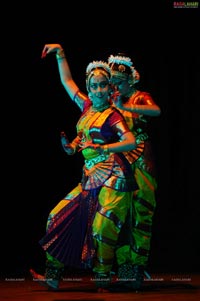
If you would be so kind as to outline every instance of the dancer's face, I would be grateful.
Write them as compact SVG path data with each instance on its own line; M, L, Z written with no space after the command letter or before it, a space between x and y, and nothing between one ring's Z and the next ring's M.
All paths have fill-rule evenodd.
M123 79L120 79L122 78L116 76L112 76L111 78L111 82L113 86L114 86L116 90L118 90L121 95L124 96L129 92L130 86L127 80Z
M110 87L108 79L101 73L100 72L96 72L91 78L90 80L89 87L90 95L91 99L94 104L103 104L107 102L108 102L109 97Z

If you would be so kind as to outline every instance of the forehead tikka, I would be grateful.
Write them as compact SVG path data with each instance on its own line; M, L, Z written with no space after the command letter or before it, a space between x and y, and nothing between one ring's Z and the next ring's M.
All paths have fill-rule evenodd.
M120 72L125 72L126 69L124 65L120 65L119 64L118 69Z

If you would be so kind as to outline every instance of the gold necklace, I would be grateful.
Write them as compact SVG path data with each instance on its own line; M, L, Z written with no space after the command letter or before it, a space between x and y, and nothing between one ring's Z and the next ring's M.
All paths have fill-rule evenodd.
M101 112L110 107L110 104L108 103L105 104L96 106L94 105L92 105L92 109L95 111Z

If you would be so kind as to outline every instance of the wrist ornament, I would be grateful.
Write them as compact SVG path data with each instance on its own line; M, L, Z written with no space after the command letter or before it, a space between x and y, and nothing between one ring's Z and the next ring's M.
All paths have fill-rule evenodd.
M103 154L108 155L110 154L110 152L107 144L102 146Z
M73 142L71 144L71 155L74 155L76 152L78 148L78 145Z
M65 58L64 48L63 50L62 48L58 50L56 54L56 58L57 60L61 60L61 59Z

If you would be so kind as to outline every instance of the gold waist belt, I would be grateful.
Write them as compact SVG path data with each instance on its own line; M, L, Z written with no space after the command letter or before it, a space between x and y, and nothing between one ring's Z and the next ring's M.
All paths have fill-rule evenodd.
M109 154L102 154L94 158L90 159L86 159L85 162L85 167L88 169L92 168L92 167L98 163L102 162L107 160L109 156Z

